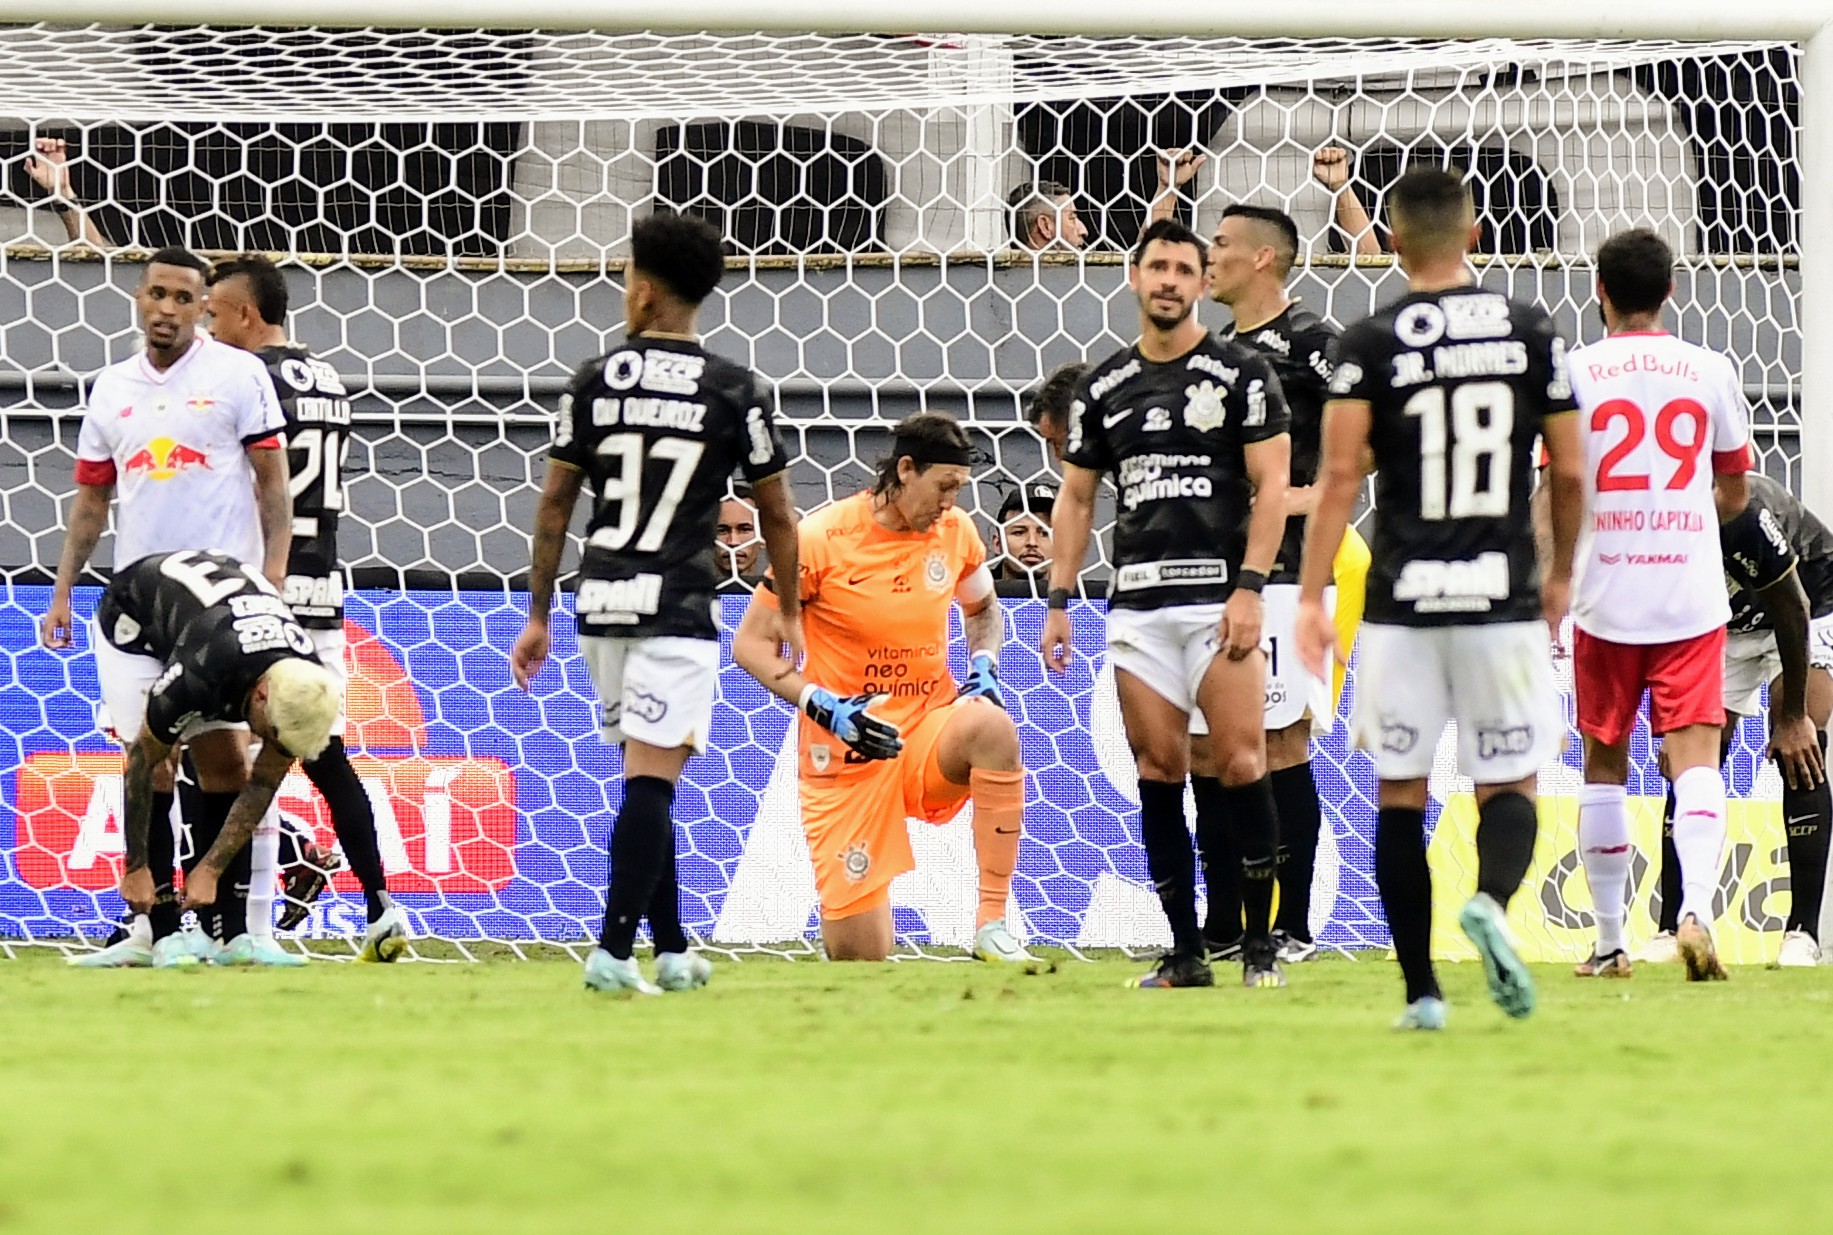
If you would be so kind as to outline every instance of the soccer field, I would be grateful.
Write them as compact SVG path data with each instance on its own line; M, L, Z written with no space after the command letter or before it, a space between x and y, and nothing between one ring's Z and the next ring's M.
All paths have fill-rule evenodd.
M1737 969L1730 984L1687 988L1678 967L1645 968L1629 983L1582 983L1543 967L1541 1013L1510 1024L1484 998L1476 966L1448 968L1451 1030L1438 1036L1390 1033L1400 991L1389 962L1331 960L1298 968L1288 991L1135 992L1121 988L1133 962L1069 963L1057 976L1027 979L965 964L832 965L758 960L722 965L707 991L631 1003L587 996L571 963L517 962L372 968L325 964L304 971L70 972L51 954L0 964L0 1086L9 1114L0 1156L0 1231L764 1232L1387 1231L1813 1230L1825 1216L1815 1129L1825 1124L1826 1028L1833 971Z

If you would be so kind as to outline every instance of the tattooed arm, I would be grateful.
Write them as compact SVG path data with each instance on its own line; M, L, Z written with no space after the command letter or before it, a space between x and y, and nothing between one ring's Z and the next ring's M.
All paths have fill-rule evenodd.
M292 756L283 752L277 742L266 741L251 770L249 780L233 804L217 840L186 879L184 904L188 908L215 903L218 879L229 863L251 839L293 762Z
M122 831L125 854L120 894L136 912L147 913L154 900L156 882L149 868L148 846L152 817L153 773L168 757L171 750L144 727L128 751L126 761Z

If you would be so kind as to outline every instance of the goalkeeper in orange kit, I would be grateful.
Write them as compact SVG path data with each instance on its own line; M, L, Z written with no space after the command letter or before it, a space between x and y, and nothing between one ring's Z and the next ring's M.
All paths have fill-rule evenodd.
M776 604L771 578L759 588L733 640L733 659L767 688L800 708L799 799L820 899L823 941L832 960L884 960L895 943L888 885L915 866L906 819L945 824L971 799L979 882L975 957L1037 973L1055 966L1028 952L1007 927L1005 913L1022 827L1025 777L1016 727L1004 709L996 665L1005 627L980 535L954 501L970 477L971 446L958 424L945 414L911 415L896 427L892 456L881 463L874 489L825 507L801 522L799 577L807 661L801 671L784 659L767 621ZM971 663L967 681L958 687L947 664L949 605L959 604Z

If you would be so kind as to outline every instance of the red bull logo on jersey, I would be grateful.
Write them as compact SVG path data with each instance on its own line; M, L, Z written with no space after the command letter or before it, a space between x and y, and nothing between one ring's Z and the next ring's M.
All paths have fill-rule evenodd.
M149 440L145 446L131 454L121 466L125 474L145 476L157 480L168 480L193 467L211 468L207 452L184 444L168 437L161 436Z
M189 411L200 414L209 412L215 407L216 402L213 398L206 396L196 396L186 400L186 407Z

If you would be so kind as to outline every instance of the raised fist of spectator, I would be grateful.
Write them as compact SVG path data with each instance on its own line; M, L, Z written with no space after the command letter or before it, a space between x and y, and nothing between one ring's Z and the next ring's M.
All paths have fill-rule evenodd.
M1333 145L1327 145L1314 152L1312 173L1315 179L1334 194L1340 192L1347 186L1351 168L1349 153L1344 148Z
M67 142L61 138L37 138L33 144L33 151L26 156L24 166L27 175L31 180L52 197L71 202L74 198L68 160Z

